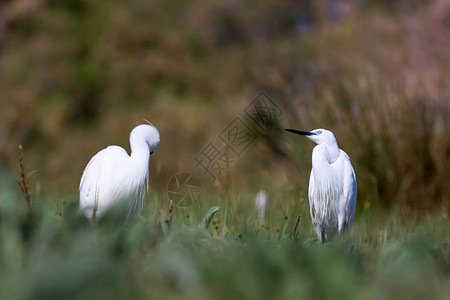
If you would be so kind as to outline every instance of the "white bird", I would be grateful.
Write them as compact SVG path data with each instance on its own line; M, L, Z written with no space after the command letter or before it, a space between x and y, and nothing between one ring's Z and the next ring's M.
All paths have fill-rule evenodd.
M127 219L136 214L142 204L148 188L150 157L158 148L160 140L160 136L158 130L151 123L150 125L144 124L136 127L131 131L130 136L131 156L122 148L118 146L109 146L99 152L90 160L85 169L82 176L79 187L80 197L80 208L85 213L86 217L90 219L94 222L100 218L114 205L120 203L128 206Z
M266 192L264 191L266 190L260 190L257 194L255 198L255 210L256 210L259 217L260 224L264 224L265 210L268 197Z
M320 243L322 243L337 235L341 235L345 231L350 231L352 227L354 218L357 195L357 186L356 177L348 155L343 150L339 149L337 142L332 132L324 129L316 129L308 132L291 129L284 129L287 131L302 135L318 145L313 148L312 159L312 167L309 182L308 195L312 222Z

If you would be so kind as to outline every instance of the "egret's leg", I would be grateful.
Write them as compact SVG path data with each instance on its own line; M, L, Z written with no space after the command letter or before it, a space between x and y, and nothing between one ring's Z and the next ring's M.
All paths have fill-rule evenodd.
M343 214L339 214L338 219L338 231L339 235L343 235L342 234L345 228L345 222L346 216Z
M321 233L320 232L321 236L320 241L322 243L326 241L327 240L326 231L325 233L325 228L322 224L320 227Z
M346 225L345 225L347 218L347 213L345 205L346 200L342 197L340 198L338 209L338 232L341 236L346 229Z
M97 218L97 206L94 206L94 208L92 212L92 215L91 220L92 224L96 224Z
M324 240L324 232L323 227L318 224L313 222L314 229L316 233L319 243L322 244Z

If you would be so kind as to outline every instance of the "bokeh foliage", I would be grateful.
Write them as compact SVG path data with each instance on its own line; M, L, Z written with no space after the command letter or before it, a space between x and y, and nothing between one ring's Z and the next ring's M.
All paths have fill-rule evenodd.
M297 213L307 217L308 207L294 199L270 198L273 208L261 224L252 206L239 207L239 201L250 203L252 196L241 194L239 199L211 198L188 210L175 207L171 224L167 226L168 207L164 197L153 196L143 212L131 222L124 224L120 211L111 211L97 226L90 225L78 209L76 199L71 199L55 213L48 200L42 200L39 206L35 206L33 226L27 226L25 200L14 191L11 181L0 196L0 295L2 299L144 299L152 298L177 299L253 299L257 298L274 299L381 299L446 299L449 295L450 269L449 220L429 219L405 226L393 215L384 215L385 220L371 214L359 214L352 235L321 246L312 237L312 230L308 217L302 218L295 238L292 231ZM223 208L215 214L208 227L200 220L213 204Z
M240 114L260 90L266 90L284 110L280 125L305 129L322 127L334 130L340 145L352 158L359 181L360 205L373 208L401 206L408 215L422 209L447 216L450 202L448 196L450 161L449 89L448 84L450 59L448 18L449 10L445 1L392 1L331 2L329 8L321 1L289 1L283 4L272 1L189 1L38 1L32 4L25 1L12 0L1 3L4 20L0 34L0 164L14 175L16 146L22 142L28 151L28 164L39 171L37 191L46 194L75 194L80 174L91 156L106 145L119 144L126 148L129 131L144 117L158 126L162 136L161 149L152 163L160 176L152 181L153 188L163 191L172 176L192 164L192 158L228 124L233 117ZM234 167L237 189L261 182L281 185L306 184L310 163L309 159L310 143L280 133L259 140ZM298 168L292 168L292 159Z

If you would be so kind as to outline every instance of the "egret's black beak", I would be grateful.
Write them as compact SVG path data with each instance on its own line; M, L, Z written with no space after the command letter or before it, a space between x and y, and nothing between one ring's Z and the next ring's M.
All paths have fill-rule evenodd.
M314 134L316 133L310 132L297 130L291 129L285 129L286 131L301 135L306 136L316 135Z

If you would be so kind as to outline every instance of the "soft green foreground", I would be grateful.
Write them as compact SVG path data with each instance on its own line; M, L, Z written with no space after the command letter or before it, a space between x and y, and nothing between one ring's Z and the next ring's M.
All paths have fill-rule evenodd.
M25 218L25 211L21 197L13 192L3 189L0 195L0 299L150 299L350 299L450 299L450 225L448 219L428 219L405 225L400 224L401 215L393 214L376 217L370 209L358 213L352 236L320 246L313 239L309 216L306 210L307 204L290 195L269 198L265 225L258 224L253 207L253 195L203 199L196 206L185 209L175 208L171 230L163 223L167 216L168 202L165 196L150 196L142 215L127 225L115 221L112 213L96 227L90 226L77 210L76 197L67 200L61 217L41 199L37 200L39 208L34 223ZM215 204L221 207L205 230L199 227L202 217ZM297 238L292 237L293 225L298 214L302 215ZM163 222L161 228L154 225Z

